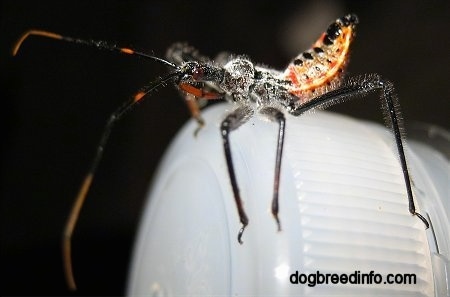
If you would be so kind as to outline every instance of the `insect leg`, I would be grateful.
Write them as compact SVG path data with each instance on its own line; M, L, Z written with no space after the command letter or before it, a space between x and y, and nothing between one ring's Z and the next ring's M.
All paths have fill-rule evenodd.
M192 117L193 118L197 121L198 126L194 132L194 134L196 137L201 128L203 128L205 124L205 122L201 115L200 108L196 97L190 93L186 93L185 95L184 93L184 100L189 110Z
M411 182L407 166L402 139L402 134L400 128L399 113L397 101L392 83L383 79L377 75L373 74L355 78L351 80L343 86L315 98L295 108L291 113L296 116L302 115L305 111L316 108L325 108L337 103L357 97L364 96L371 92L379 90L381 93L381 98L384 104L388 119L387 124L393 132L397 149L402 170L407 192L410 214L417 216L425 225L429 229L429 223L420 213L416 212L411 185Z
M240 220L242 226L238 234L238 241L241 245L243 243L241 239L244 231L249 222L246 214L243 208L242 201L240 195L233 164L232 159L230 147L229 136L230 132L234 131L247 121L253 114L253 109L245 106L244 107L240 107L235 110L224 119L221 124L221 131L226 161L231 184Z
M202 106L198 101L203 99L208 100L222 99L225 95L216 86L214 83L202 82L197 85L189 83L182 83L178 84L178 88L182 91L181 94L184 98L191 115L197 122L198 126L194 133L195 137L200 130L204 127L205 123L201 115L200 110ZM199 53L199 51L195 48L186 43L177 42L170 46L166 53L166 58L170 61L178 65L182 64L189 61L196 61L205 64L211 63L210 58Z
M197 121L198 125L197 129L195 130L194 135L196 136L201 129L206 124L201 116L200 108L198 100L200 99L213 100L219 99L223 98L224 94L214 91L216 90L206 90L205 86L201 87L197 87L189 83L180 83L178 86L181 91L183 92L183 96L190 112L192 117Z
M285 117L283 113L275 108L271 107L267 107L260 110L260 113L266 115L270 120L277 121L279 125L278 136L276 153L275 172L273 190L273 195L271 209L272 207L272 213L277 223L278 231L281 231L281 225L278 217L279 205L279 191L280 177L281 163L285 133Z

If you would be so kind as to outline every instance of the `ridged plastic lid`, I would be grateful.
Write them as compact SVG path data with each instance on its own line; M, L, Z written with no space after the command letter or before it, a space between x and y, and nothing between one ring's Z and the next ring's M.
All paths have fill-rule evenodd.
M204 115L207 125L194 137L195 123L191 121L180 132L165 155L151 189L136 243L128 288L128 295L173 296L246 296L445 296L448 292L449 227L448 186L442 177L448 169L448 161L436 152L424 146L412 144L407 156L412 175L417 209L431 221L432 227L426 231L423 223L409 213L404 181L391 136L384 127L325 112L319 112L298 117L287 117L285 146L280 185L280 218L283 230L278 232L270 210L273 182L277 125L257 116L231 134L231 147L241 193L250 223L243 236L244 245L238 244L237 235L240 226L225 162L219 125L230 105L220 104L206 110ZM373 282L380 275L382 284L330 283L333 274L339 277L372 277ZM385 284L388 274L405 279L415 276L416 284ZM328 284L313 284L320 280L320 274L330 274Z

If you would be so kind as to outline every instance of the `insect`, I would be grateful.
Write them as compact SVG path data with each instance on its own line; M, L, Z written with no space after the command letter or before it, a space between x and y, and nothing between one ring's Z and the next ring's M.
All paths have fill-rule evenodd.
M32 35L50 38L141 57L166 65L172 71L141 89L110 116L100 140L94 159L83 181L70 214L64 231L63 250L66 278L70 288L76 288L72 270L71 255L71 238L81 209L104 151L105 145L116 122L135 107L157 88L172 82L179 89L193 118L198 122L198 129L194 132L196 136L205 124L200 112L200 99L210 100L224 99L234 104L236 108L225 116L220 126L225 158L231 185L241 225L237 238L241 244L244 231L249 221L244 209L234 168L229 138L230 134L248 121L255 113L259 113L278 124L278 130L271 209L279 231L281 224L278 216L279 202L280 173L286 124L285 112L298 117L310 109L325 108L352 98L365 96L369 93L379 91L382 104L386 113L387 124L393 132L405 183L410 213L416 216L429 228L428 222L420 213L416 212L409 174L404 153L397 98L392 83L375 74L364 75L344 80L344 71L348 63L350 46L354 37L358 18L353 14L348 14L331 23L327 29L309 49L301 53L292 60L284 71L278 71L254 64L245 56L232 56L212 60L202 55L195 49L187 44L177 43L168 49L165 59L128 48L115 46L102 41L86 40L65 36L46 31L32 30L24 33L13 48L13 55L16 55L23 42Z

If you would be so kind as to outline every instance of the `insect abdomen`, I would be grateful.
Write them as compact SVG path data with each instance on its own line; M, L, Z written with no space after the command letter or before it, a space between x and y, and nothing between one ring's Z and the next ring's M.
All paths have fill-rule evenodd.
M343 72L348 61L349 52L349 48L355 32L355 26L358 22L357 15L350 14L338 19L334 23L330 24L328 28L314 44L311 48L294 58L283 73L284 79L288 80L292 82L292 87L288 89L290 93L298 97L302 104L303 103L317 96L337 87L341 81Z

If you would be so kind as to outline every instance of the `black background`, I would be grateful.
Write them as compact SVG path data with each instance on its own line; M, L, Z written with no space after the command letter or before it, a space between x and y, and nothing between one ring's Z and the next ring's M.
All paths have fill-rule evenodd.
M175 41L188 41L210 57L223 50L248 55L254 60L281 70L299 52L310 46L331 21L348 12L357 13L360 19L349 69L350 74L378 73L395 82L406 123L417 121L432 123L449 128L449 94L448 77L449 57L448 34L449 30L449 1L294 1L250 2L229 0L212 4L190 1L159 1L137 2L115 1L62 1L54 2L2 1L0 14L1 86L2 135L1 242L2 295L68 295L63 276L60 250L61 232L73 199L92 158L99 137L109 114L139 88L167 70L160 65L131 57L43 38L33 37L26 41L17 57L10 57L11 47L20 34L31 28L40 28L71 36L104 40L163 56L167 47ZM176 132L190 116L173 86L160 90L118 124L114 130L76 230L73 244L75 269L80 295L120 295L124 293L132 244L149 182L163 152ZM378 99L360 100L338 106L335 110L365 119L382 121Z

